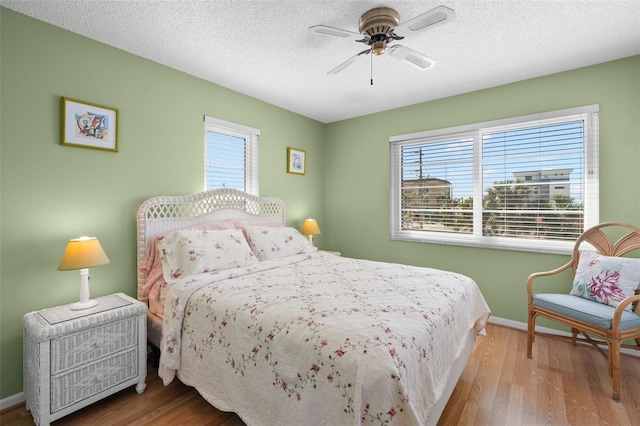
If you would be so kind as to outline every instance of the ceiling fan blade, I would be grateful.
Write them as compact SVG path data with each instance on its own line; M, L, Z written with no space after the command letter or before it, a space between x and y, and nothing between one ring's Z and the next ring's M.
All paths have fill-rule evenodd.
M314 34L318 34L332 36L342 38L352 39L356 41L359 41L367 37L362 34L353 32L323 25L318 25L309 27L309 32Z
M403 61L421 70L431 69L436 63L436 61L420 53L413 50L402 45L394 45L389 48L389 54L396 59Z
M455 11L445 6L441 5L431 10L405 22L400 24L393 29L393 33L399 36L404 37L421 30L434 28L440 25L451 22L455 19L456 15Z
M366 55L370 53L372 49L366 49L347 60L327 73L329 75L337 74L339 72L343 70L352 64L357 61L357 59Z

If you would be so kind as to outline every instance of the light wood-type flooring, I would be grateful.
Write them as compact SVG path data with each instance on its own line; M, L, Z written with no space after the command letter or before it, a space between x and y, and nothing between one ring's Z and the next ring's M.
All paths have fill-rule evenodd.
M472 355L440 420L440 425L577 425L581 426L600 425L622 426L627 425L640 425L640 358L623 355L622 366L621 403L610 399L611 385L605 360L596 350L538 336L534 344L534 359L526 358L526 332L489 323L486 337L479 337ZM243 426L242 421L234 414L221 412L213 408L194 390L176 380L168 387L163 386L154 369L150 367L146 392L137 395L133 387L54 422L53 425L94 425L98 426L125 425L171 426L183 425ZM0 413L0 426L33 425L33 421L23 404Z

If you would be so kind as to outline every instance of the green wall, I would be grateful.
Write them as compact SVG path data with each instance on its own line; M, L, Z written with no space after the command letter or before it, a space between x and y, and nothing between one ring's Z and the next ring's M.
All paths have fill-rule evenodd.
M640 56L620 60L394 110L329 124L326 144L325 173L326 222L330 225L328 245L348 256L428 266L462 273L476 279L495 317L526 322L526 279L531 272L553 269L568 261L568 256L395 241L389 240L389 140L390 136L593 104L600 104L600 221L621 221L640 226ZM570 278L563 284L567 292L570 287Z
M135 216L140 203L151 196L194 193L203 190L203 114L260 129L260 195L281 197L286 201L289 225L300 227L304 218L314 216L323 225L324 161L325 125L166 67L0 7L1 176L1 260L0 399L22 392L22 315L33 310L73 302L79 297L79 271L59 272L57 267L68 239L88 234L98 237L110 259L111 264L91 269L91 295L97 296L118 292L136 295ZM60 96L119 108L119 153L60 146ZM307 150L307 174L303 176L286 173L286 150L289 146ZM325 234L315 240L321 248Z
M640 225L640 56L326 125L24 16L0 7L0 347L0 399L22 392L22 315L29 311L76 301L79 282L78 273L55 271L68 238L86 234L98 236L112 263L92 269L92 296L120 291L135 296L135 211L141 202L152 195L193 193L202 190L203 150L203 114L261 129L260 150L260 195L281 197L286 201L289 225L299 227L305 217L316 216L323 231L315 240L321 248L339 250L348 256L428 266L465 273L477 280L495 316L518 321L526 321L525 281L530 272L554 268L568 259L564 256L404 242L389 241L389 136L591 104L600 104L601 221L618 220ZM60 146L59 142L60 96L69 97L120 108L120 151L115 153ZM288 146L307 150L307 174L302 176L286 174L285 155Z

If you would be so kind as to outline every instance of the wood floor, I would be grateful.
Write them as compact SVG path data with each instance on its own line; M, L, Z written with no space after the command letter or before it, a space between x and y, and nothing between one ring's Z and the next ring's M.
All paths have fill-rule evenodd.
M600 425L622 426L627 425L640 425L640 358L623 355L622 366L621 402L617 403L610 398L611 386L604 358L593 349L586 347L574 347L568 343L537 337L534 346L534 360L526 359L526 332L489 324L486 337L480 337L469 362L440 420L440 425L577 425L581 426ZM234 414L221 412L213 408L192 389L175 380L169 387L164 387L153 369L149 368L147 388L143 394L137 394L133 387L57 421L52 425L144 425L163 426L186 425L243 426L242 421ZM34 425L30 413L21 405L0 413L0 426Z

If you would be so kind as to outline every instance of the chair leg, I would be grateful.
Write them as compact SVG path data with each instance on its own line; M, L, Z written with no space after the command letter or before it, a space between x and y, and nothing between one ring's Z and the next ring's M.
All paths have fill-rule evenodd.
M576 328L573 328L572 326L571 330L572 336L572 343L575 347L576 343L577 336L579 332L580 331Z
M535 334L535 314L529 306L528 319L527 344L527 357L532 359L532 347Z
M613 340L610 344L609 352L610 364L610 374L612 381L612 398L617 401L621 400L619 396L620 384L620 358L621 340Z

